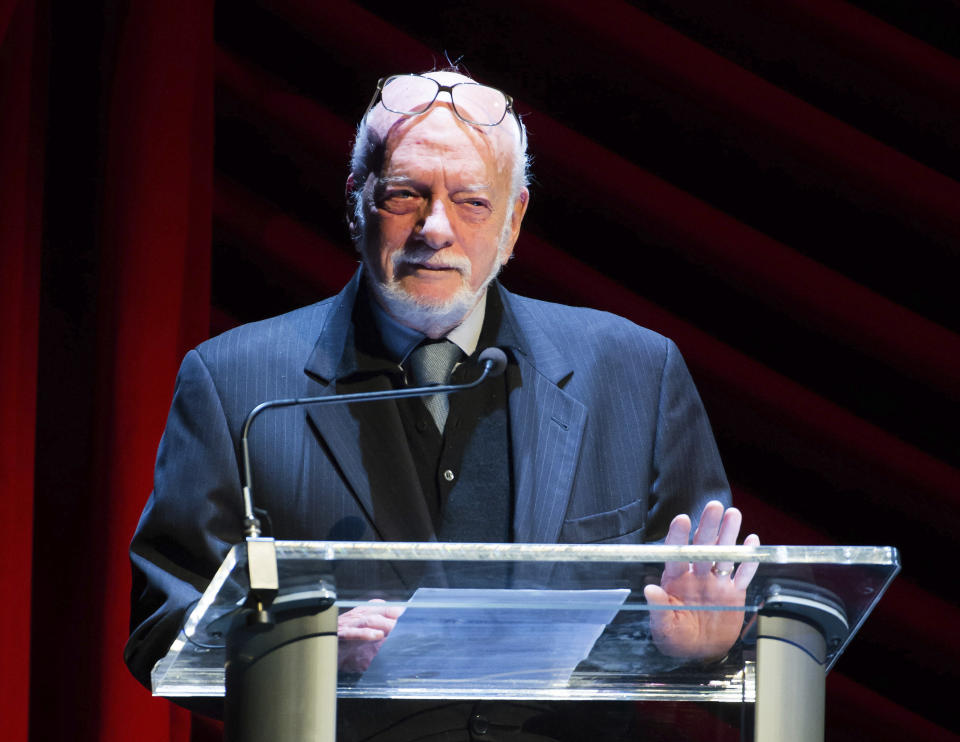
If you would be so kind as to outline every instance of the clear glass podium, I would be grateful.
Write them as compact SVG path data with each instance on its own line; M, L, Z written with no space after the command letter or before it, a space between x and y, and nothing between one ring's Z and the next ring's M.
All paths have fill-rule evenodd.
M326 672L337 674L335 693L340 698L425 699L650 700L757 703L756 739L809 739L822 738L822 681L899 571L899 556L895 548L778 546L743 547L417 543L269 541L275 548L279 590L270 609L271 619L328 613L326 628L295 629L315 639L327 636ZM744 611L741 639L724 658L701 662L664 656L651 637L650 612L663 609L646 603L643 587L658 582L665 562L759 563L744 606L710 604L687 606L692 612ZM230 552L207 590L188 616L182 632L152 672L153 694L172 698L225 696L228 637L262 632L251 618L246 544L238 544ZM342 643L337 656L335 615L373 605L372 610L404 609L386 641ZM293 636L280 640L283 646L295 646L288 663L311 664ZM813 688L799 711L785 710L785 699L794 707L805 686ZM281 669L270 679L271 688L286 671ZM797 724L813 726L791 737Z

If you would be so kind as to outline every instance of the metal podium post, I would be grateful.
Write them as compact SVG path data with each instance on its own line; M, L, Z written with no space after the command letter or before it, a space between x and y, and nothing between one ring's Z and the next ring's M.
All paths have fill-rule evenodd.
M768 587L767 598L758 618L757 649L757 675L755 717L755 742L822 742L824 738L825 680L828 650L839 648L849 629L843 610L836 598L824 590L796 583L786 585L773 584Z
M275 601L271 610L273 623L268 625L251 622L239 625L229 632L227 642L225 718L225 738L227 742L262 742L266 740L282 740L286 742L334 742L336 729L337 648L337 611L331 591L322 590L282 597Z

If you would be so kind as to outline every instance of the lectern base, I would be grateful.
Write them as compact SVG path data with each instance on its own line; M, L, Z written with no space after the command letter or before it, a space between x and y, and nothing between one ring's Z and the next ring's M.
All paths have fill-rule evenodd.
M286 742L334 742L336 726L337 633L337 608L333 605L317 613L292 615L278 612L274 625L267 628L250 628L238 625L228 636L226 671L225 742L261 742L265 740L282 740Z
M826 642L820 630L801 620L782 616L764 616L759 616L757 646L757 682L755 716L755 742L822 742L824 738L825 672Z

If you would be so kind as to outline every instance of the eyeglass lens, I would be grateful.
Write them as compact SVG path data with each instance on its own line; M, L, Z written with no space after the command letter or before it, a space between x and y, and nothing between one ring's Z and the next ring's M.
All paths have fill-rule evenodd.
M472 124L487 125L495 125L500 123L506 115L507 102L503 93L497 89L474 83L460 83L453 85L450 92L452 104L456 114L465 121ZM432 79L414 75L400 75L392 77L385 82L381 91L381 100L385 108L395 113L406 114L420 114L430 108L439 93L440 85Z

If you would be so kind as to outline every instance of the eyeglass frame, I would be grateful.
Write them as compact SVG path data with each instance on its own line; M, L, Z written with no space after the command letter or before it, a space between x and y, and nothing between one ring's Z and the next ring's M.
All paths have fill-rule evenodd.
M432 108L441 93L447 92L450 97L450 107L455 116L460 120L469 125L497 127L506 119L508 113L512 115L516 122L522 139L524 138L525 132L519 116L513 106L513 97L497 88L473 81L458 82L451 85L443 85L434 79L421 74L409 73L403 73L386 76L379 79L373 97L364 114L361 121L365 120L376 104L382 102L382 93L384 85L393 79L405 77L417 77L428 80L436 84L438 89L430 103L422 111L410 112L393 111L384 105L385 110L404 116L416 116L425 114ZM500 120L494 123L485 123L468 120L461 115L453 101L453 89L460 85L476 85L493 90L503 95L505 102L505 108L504 113Z

